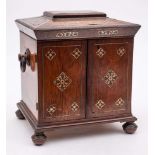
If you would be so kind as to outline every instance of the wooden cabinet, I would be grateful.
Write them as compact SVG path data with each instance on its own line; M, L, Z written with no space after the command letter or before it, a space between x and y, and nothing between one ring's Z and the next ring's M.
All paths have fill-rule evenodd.
M20 30L21 50L19 57L21 71L22 91L21 101L17 105L19 109L16 112L17 117L21 119L27 119L36 133L31 138L36 145L40 145L44 143L46 139L45 132L55 128L87 125L91 124L117 122L126 122L123 126L124 131L129 134L134 133L138 126L134 122L138 119L132 115L131 108L132 73L133 47L134 36L140 27L140 25L130 23L109 18L107 18L105 13L95 12L68 13L54 12L44 12L44 16L17 20L15 20Z

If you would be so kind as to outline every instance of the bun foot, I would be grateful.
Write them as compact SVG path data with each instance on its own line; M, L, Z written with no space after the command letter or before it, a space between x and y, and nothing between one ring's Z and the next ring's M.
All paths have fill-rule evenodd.
M129 134L133 134L137 129L137 125L133 122L126 122L126 123L122 125L124 126L122 126L125 133Z
M47 138L44 134L45 133L34 133L36 134L32 135L32 137L31 137L34 144L38 146L43 145L45 142Z
M18 109L15 113L18 119L24 120L25 118L21 111Z

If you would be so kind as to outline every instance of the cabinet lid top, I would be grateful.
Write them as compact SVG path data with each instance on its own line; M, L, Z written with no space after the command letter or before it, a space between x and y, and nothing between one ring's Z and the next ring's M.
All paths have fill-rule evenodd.
M101 12L93 11L85 11L67 12L49 11L45 11L42 16L29 18L21 19L17 19L16 22L18 24L24 25L26 27L32 30L50 30L69 29L76 29L95 28L114 27L135 27L140 25L136 24L135 24L127 22L114 19L110 18L107 17L105 13Z
M72 18L70 19L75 18L81 18L96 17L106 17L106 14L102 12L94 11L69 11L65 12L59 11L46 11L42 14L45 16L50 17L54 19L59 18Z

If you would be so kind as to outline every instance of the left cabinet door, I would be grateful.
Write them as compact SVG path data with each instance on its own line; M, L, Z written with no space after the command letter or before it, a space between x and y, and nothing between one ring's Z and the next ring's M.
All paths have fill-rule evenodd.
M39 111L40 119L44 122L48 122L59 121L79 119L85 118L85 105L86 83L86 56L87 46L86 41L60 41L56 42L44 42L39 44L38 67L41 68L38 74L40 80L39 85L40 100L39 107Z

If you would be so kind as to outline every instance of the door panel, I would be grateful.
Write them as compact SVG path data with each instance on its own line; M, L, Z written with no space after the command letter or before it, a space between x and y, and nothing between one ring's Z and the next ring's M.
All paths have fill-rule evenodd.
M85 118L85 96L86 78L85 80L86 74L85 66L86 45L86 41L65 41L63 42L54 42L48 43L43 45L42 49L43 81L43 104L42 109L43 113L42 113L44 121L48 122L55 121L69 120L76 119Z
M107 117L118 116L124 114L130 113L131 85L130 87L132 73L131 68L132 48L131 50L132 40L130 39L112 39L110 40L106 39L101 40L93 40L89 41L88 48L88 79L87 83L88 87L88 92L87 94L88 102L87 117Z

